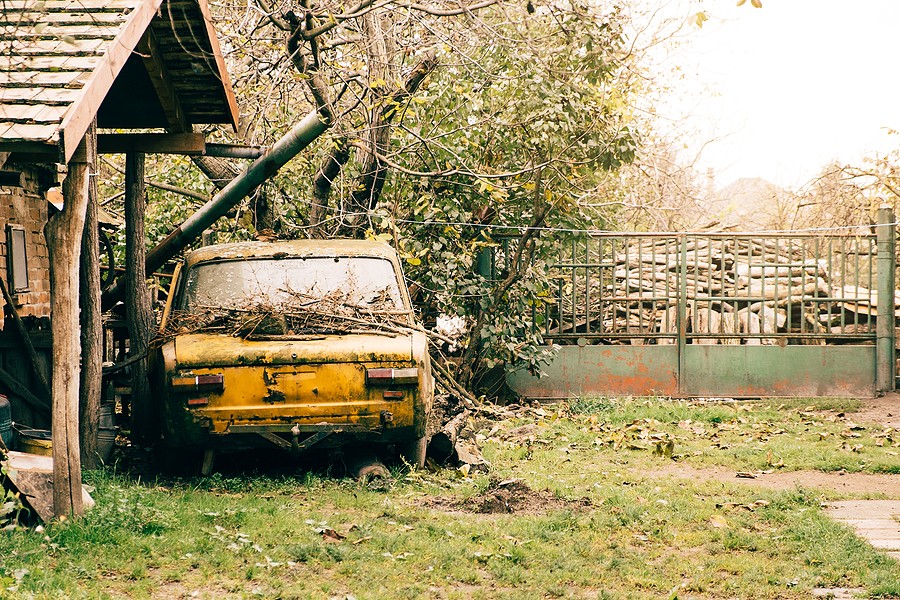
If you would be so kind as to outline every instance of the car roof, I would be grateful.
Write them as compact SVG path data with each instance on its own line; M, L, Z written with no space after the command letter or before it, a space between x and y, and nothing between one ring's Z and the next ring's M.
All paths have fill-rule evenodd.
M238 260L250 258L262 258L273 257L277 255L287 257L341 257L350 256L383 258L396 263L398 255L390 246L382 242L367 240L345 239L330 239L328 240L300 240L267 242L259 241L230 243L202 247L188 254L185 259L185 266L191 266L200 262L224 260Z

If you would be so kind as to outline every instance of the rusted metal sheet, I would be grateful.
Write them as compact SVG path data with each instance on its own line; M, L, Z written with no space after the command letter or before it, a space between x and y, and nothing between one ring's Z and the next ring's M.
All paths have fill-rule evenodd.
M564 344L558 357L544 369L548 377L539 379L520 374L507 378L514 391L533 397L563 397L580 394L735 397L868 396L895 388L895 328L900 322L897 307L894 216L889 208L879 210L879 234L815 233L594 233L557 238L547 259L552 279L551 298L534 309L533 324L546 341ZM494 257L507 257L514 240L504 240L504 251Z
M508 385L518 394L534 398L563 398L581 395L657 395L674 396L678 394L678 355L676 346L628 346L592 345L588 346L563 346L552 362L544 367L545 376L539 379L523 371L507 376Z
M678 346L605 346L563 346L554 360L544 368L545 376L539 379L523 371L509 376L507 382L516 393L533 398L563 398L582 395L622 396L725 397L870 397L875 395L875 346L771 346L687 345L684 349L682 371L684 375L679 377Z
M766 346L690 345L685 348L682 396L701 397L873 397L876 393L876 346Z

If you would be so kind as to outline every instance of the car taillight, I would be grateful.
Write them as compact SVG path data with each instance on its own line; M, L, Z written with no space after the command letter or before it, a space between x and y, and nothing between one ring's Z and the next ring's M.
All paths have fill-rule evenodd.
M224 376L220 374L210 374L208 375L186 376L178 376L172 377L171 386L172 390L176 392L220 392L224 391Z
M366 370L366 384L370 386L414 385L418 383L419 379L418 368L401 368L397 369L391 368L371 368Z

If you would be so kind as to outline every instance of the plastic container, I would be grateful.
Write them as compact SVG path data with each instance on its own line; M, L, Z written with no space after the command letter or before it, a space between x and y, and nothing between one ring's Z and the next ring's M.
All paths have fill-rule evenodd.
M7 449L11 448L13 434L12 430L11 411L11 405L8 399L5 395L0 394L0 439Z
M29 453L47 456L52 456L52 438L50 430L42 430L26 428L22 428L17 431L20 450Z

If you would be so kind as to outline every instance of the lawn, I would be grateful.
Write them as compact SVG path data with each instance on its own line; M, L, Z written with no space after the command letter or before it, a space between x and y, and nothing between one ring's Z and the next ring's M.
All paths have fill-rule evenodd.
M825 516L823 502L843 497L823 488L764 489L740 478L668 476L668 468L689 466L698 474L713 466L739 472L810 470L900 474L900 433L853 419L856 401L817 400L729 403L600 398L524 410L508 420L478 419L472 426L492 469L486 474L447 469L411 473L397 466L391 480L368 485L298 468L229 471L204 478L137 475L120 465L85 474L98 505L78 521L49 524L42 530L20 528L0 534L0 596L45 598L110 597L149 598L809 598L813 588L860 588L868 597L900 598L900 565Z

